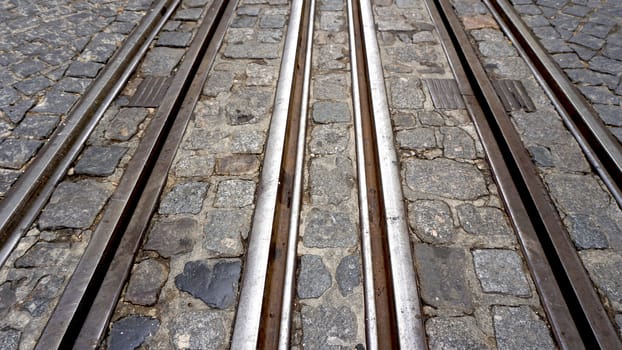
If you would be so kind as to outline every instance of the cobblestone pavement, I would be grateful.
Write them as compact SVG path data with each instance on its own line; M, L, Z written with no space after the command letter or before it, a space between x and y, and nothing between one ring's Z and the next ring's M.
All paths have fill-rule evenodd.
M622 20L622 2L615 0L512 0L515 8L553 58L579 90L593 105L602 119L617 139L622 142Z
M482 2L478 0L456 1L454 3L480 54L484 64L491 76L498 79L516 79L522 82L537 107L535 112L514 111L509 114L525 145L529 151L543 181L566 227L582 261L599 293L612 320L619 330L622 326L620 321L622 310L622 236L622 212L614 199L600 179L592 170L576 141L565 127L559 115L509 41L498 28ZM611 11L615 11L616 6L609 6ZM603 6L602 15L607 10ZM554 3L546 0L547 5ZM556 1L561 4L566 1Z
M28 166L29 162L37 153L100 71L151 6L152 0L132 0L76 1L61 0L47 1L25 0L0 0L0 199Z
M209 0L186 0L167 23L154 46L149 50L143 64L139 67L137 76L131 79L121 94L112 104L88 140L85 148L65 178L58 186L39 217L0 270L0 349L29 349L33 348L73 271L82 255L99 220L98 216L115 188L145 129L154 114L154 108L125 107L144 76L170 76L182 58L191 37L198 27L198 22ZM158 280L167 273L163 265L148 262L140 266L149 273L158 272L147 277ZM141 9L149 6L150 2L131 1L126 8L133 8L140 5ZM181 189L204 193L206 188L192 184ZM190 199L184 208L167 210L194 210L193 203ZM127 17L127 10L116 17L118 22ZM134 23L144 13L133 12ZM71 14L79 11L68 7L64 10ZM113 29L118 25L113 17L110 21ZM130 319L140 324L143 318ZM60 84L51 87L51 92L59 88ZM90 45L87 39L86 48Z
M228 349L249 236L289 13L288 0L241 0L167 178L167 184L113 318L104 345L109 349L141 348ZM396 144L399 153L403 186L428 339L431 348L556 349L543 308L490 171L478 136L465 108L440 109L432 103L426 79L454 79L423 0L375 0L374 11ZM315 23L313 69L306 156L292 348L365 348L365 321L358 221L358 210L347 23L344 0L319 0ZM126 106L144 76L172 76L211 0L184 0L145 58L144 63L106 113L87 143L86 147L37 220L0 271L0 349L32 349L99 220L99 216L121 176L155 110ZM522 60L494 23L480 0L455 0L454 4L492 76L523 81L538 109L534 112L515 111L511 116L544 180L581 257L619 330L622 319L622 213L602 183L592 172L581 151ZM61 83L46 87L36 100L20 92L17 101L32 100L30 107L41 104L49 93L58 92ZM8 126L0 148L23 141ZM15 1L0 1L0 6L18 12ZM57 65L70 69L74 55ZM116 19L140 2L130 2ZM8 111L0 119L13 127ZM33 60L53 65L36 56ZM29 136L26 141L43 143Z

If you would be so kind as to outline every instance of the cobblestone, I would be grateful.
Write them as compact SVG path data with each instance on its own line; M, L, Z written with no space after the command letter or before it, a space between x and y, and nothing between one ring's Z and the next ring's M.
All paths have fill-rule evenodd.
M341 295L345 297L353 293L354 288L355 288L361 284L361 265L360 260L358 255L350 255L343 258L339 263L337 268L335 277L338 284Z
M472 165L444 159L427 160L421 159L409 159L404 163L406 184L414 191L419 191L444 197L462 199L475 199L488 193L484 179L480 172ZM462 179L460 184L453 180Z
M302 344L304 348L309 350L330 348L349 344L348 348L355 348L352 342L356 340L357 329L356 318L353 312L348 308L344 306L339 308L322 305L316 308L309 306L302 306L302 319L303 337Z
M357 241L357 234L354 229L354 226L349 216L345 213L325 210L314 208L310 212L306 221L303 239L304 245L308 247L328 248L331 247L352 247Z
M247 237L250 230L251 215L247 210L239 209L220 209L208 212L204 229L205 239L203 244L210 258L215 257L234 257L241 256L244 250L242 239Z
M429 338L429 346L431 350L442 349L492 349L493 347L486 343L486 337L477 326L476 321L473 317L465 316L467 317L437 318L432 318L426 321L425 325L427 334Z
M108 340L108 348L111 350L123 350L127 349L132 350L140 346L149 337L153 335L161 323L157 319L149 317L132 315L119 320L113 323Z
M255 183L251 181L239 180L226 180L219 183L216 195L214 206L218 207L241 208L251 205L253 202L255 190Z
M409 223L415 234L425 242L432 243L447 243L452 241L454 237L454 225L450 208L447 204L441 201L418 201L413 203L409 204L408 208L409 216Z
M189 213L198 214L201 210L204 198L210 184L199 182L190 182L176 185L172 189L164 198L164 199L160 205L159 214L174 214Z
M492 249L476 250L472 252L476 272L482 286L483 291L487 293L498 293L509 294L519 296L528 296L530 293L530 289L523 271L521 260L518 254L510 250Z
M323 262L321 256L311 255L304 255L300 257L300 267L297 281L298 285L297 289L298 297L302 299L313 298L317 298L321 297L327 289L331 287L332 283L332 279L330 274Z
M508 349L556 349L554 343L546 324L531 310L526 306L515 307L499 306L493 307L495 333L499 348Z
M124 296L126 300L134 304L149 306L155 304L160 293L162 287L166 281L168 276L168 272L165 265L153 259L147 259L135 265L130 278L127 289Z
M180 312L173 320L170 328L171 334L171 342L175 349L194 349L217 350L224 346L229 338L229 330L225 325L221 313L209 310L203 310L201 311Z
M74 169L76 174L81 174L97 176L106 176L113 173L122 157L127 152L127 148L115 146L106 147L96 146L91 146L86 149L77 163Z
M198 228L198 222L191 218L181 218L177 219L157 221L151 230L148 236L144 249L157 251L160 256L167 258L180 254L191 252L195 242L198 240L197 234Z

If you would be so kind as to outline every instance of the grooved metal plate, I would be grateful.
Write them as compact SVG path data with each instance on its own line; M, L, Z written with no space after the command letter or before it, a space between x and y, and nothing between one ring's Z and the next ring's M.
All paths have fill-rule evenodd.
M528 95L522 83L517 80L492 80L493 85L507 112L524 109L529 112L535 111L536 107Z
M136 91L128 103L128 107L158 107L170 84L171 79L168 77L164 77L146 76L138 87Z
M426 79L425 83L430 93L435 107L441 109L461 109L465 108L464 102L460 93L459 89L455 80L451 79Z

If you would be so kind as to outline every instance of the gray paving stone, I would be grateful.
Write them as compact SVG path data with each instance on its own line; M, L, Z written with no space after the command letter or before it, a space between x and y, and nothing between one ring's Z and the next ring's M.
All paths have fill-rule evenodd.
M77 61L70 64L68 69L66 73L67 76L81 78L95 78L100 70L103 68L103 64L95 62L83 62Z
M453 349L492 349L493 347L486 342L486 336L479 328L475 318L468 316L463 317L455 317L447 318L435 317L427 320L425 323L426 332L428 336L430 350Z
M34 105L34 101L30 100L25 100L18 102L14 105L9 106L5 107L0 107L0 110L4 111L11 122L15 123L19 123L23 118L27 111Z
M483 56L488 57L505 57L516 56L517 54L516 50L506 41L485 41L478 44L479 50Z
M454 237L454 224L450 208L447 204L441 201L435 201L423 200L408 204L408 209L410 226L417 236L425 242L430 243L447 243L452 241Z
M170 340L175 349L191 349L218 350L226 347L229 339L229 329L225 325L222 313L217 311L207 310L202 311L190 311L177 313L171 324L170 330L171 334Z
M279 57L279 45L274 43L267 43L250 41L248 42L231 44L226 47L223 55L228 58L266 59L273 59Z
M321 0L320 5L320 10L323 11L339 11L343 9L344 5L343 1L337 0Z
M618 46L609 44L607 44L605 48L603 50L603 54L607 57L618 60L622 60L622 46Z
M354 184L354 178L352 164L350 159L340 156L324 156L326 157L312 158L309 173L310 192L312 201L319 204L326 203L338 205L348 200L352 195L352 191Z
M609 197L599 185L597 181L591 176L587 175L561 174L553 173L545 177L545 181L548 186L552 196L566 213L593 214L598 215L609 206Z
M567 46L572 49L572 51L576 52L577 54L582 60L587 61L591 59L596 53L596 51L586 47L579 45L575 44L571 44Z
M443 135L443 150L445 157L453 159L475 159L477 156L475 146L475 142L471 136L464 130L456 127L449 128L441 128L441 132Z
M94 176L107 176L112 174L115 170L119 162L127 151L127 147L111 146L89 146L83 153L74 168L76 174L82 174Z
M64 261L69 253L70 245L67 243L58 243L38 242L33 246L22 256L17 259L13 265L17 268L48 267L56 267L61 265Z
M71 108L75 102L79 98L75 95L61 92L53 91L47 93L44 99L37 104L31 111L42 113L57 114L66 114Z
M476 207L470 204L464 204L457 207L458 217L461 225L468 233L478 235L510 235L512 232L506 219L502 211L496 208L488 207Z
M542 13L539 7L534 5L516 5L515 8L520 14L524 14L535 15Z
M16 292L16 288L12 284L12 282L8 281L0 285L0 317L4 317L6 313L13 305L17 301Z
M188 21L195 21L201 18L201 16L203 9L201 8L191 8L187 9L181 9L176 11L174 16L173 18L177 20Z
M0 87L0 106L7 106L11 104L12 104L18 100L20 95L19 94L14 88L7 86L2 86L4 87Z
M203 90L203 94L207 96L213 97L217 96L220 92L229 92L233 84L234 77L234 73L229 71L215 71L210 74L206 83Z
M473 165L440 158L435 160L415 159L409 159L404 162L406 183L410 189L439 196L464 200L477 198L488 194L488 192L483 174Z
M618 303L622 303L622 256L617 252L606 250L585 250L578 253L592 280L597 286L599 291L612 301Z
M56 89L57 88L65 92L83 94L91 83L93 79L81 78L69 77L65 77L56 85Z
M192 39L192 33L188 32L170 32L164 31L159 34L159 37L156 43L157 46L178 47L185 47L189 46Z
M192 261L185 264L183 273L175 277L175 284L178 289L189 293L195 297L200 299L212 308L225 309L233 305L236 297L241 270L241 262L237 261L221 261L217 263L211 269L207 261Z
M275 71L273 66L253 63L249 63L246 67L246 86L270 86L276 81L275 76Z
M281 40L283 36L283 31L279 30L258 30L257 33L257 39L262 43L279 43Z
M618 83L618 78L613 75L602 73L597 72L589 69L583 68L577 69L565 69L565 73L568 75L572 82L577 83L582 83L590 85L601 85L605 84L611 88L615 88Z
M583 63L575 53L565 53L563 54L557 54L552 56L554 60L560 67L565 69L568 68L582 68L584 67Z
M314 98L321 100L334 100L345 99L349 97L348 79L345 74L331 74L329 75L320 75L315 77L313 85Z
M214 170L215 162L213 156L196 156L192 155L194 156L181 157L175 165L174 170L176 177L207 177L211 176Z
M242 242L243 238L247 238L250 230L251 214L248 210L236 209L214 209L207 213L204 231L205 240L203 242L203 246L207 251L208 258L221 257L240 257L244 252L244 246Z
M278 14L273 14L275 15L266 15L262 16L259 22L259 28L276 29L283 28L285 25L287 20L286 16Z
M248 206L253 203L255 192L255 184L253 181L243 180L223 180L218 185L214 206L217 207L240 208Z
M0 196L5 194L10 188L12 185L18 178L21 173L20 172L7 170L2 169L1 171L0 169Z
M355 348L353 343L356 339L357 333L357 324L355 314L346 306L337 307L326 305L321 305L317 307L308 306L303 304L302 309L302 323L303 335L302 344L305 349L311 350L338 349L340 345L349 348Z
M258 16L261 10L261 6L253 6L245 5L247 6L242 6L238 7L237 12L238 16L239 15Z
M197 232L199 232L199 226L197 221L191 218L181 218L170 220L164 220L156 222L152 228L142 249L157 251L160 256L168 258L178 254L182 254L191 252L197 239Z
M254 27L257 21L257 17L255 16L237 15L233 20L231 24L232 29L233 28L250 28Z
M343 30L346 22L344 17L341 12L332 12L324 11L320 13L320 28L322 31L335 32L339 32Z
M332 280L331 275L324 264L321 257L316 255L302 255L300 259L300 264L297 282L297 294L300 299L317 298L322 296L326 290L330 288L332 284Z
M318 101L313 104L313 111L312 117L314 122L319 124L336 123L345 123L350 121L350 111L348 105L344 102L330 102Z
M570 43L574 43L588 48L593 50L597 50L601 49L605 42L604 40L590 35L581 33L577 33L568 40Z
M272 94L268 91L259 88L255 89L245 89L231 97L225 108L226 115L230 125L239 125L256 123L266 118L270 110L271 103L273 102Z
M615 235L615 232L622 232L622 229L618 228L616 224L608 217L604 216L600 217L596 217L588 215L572 214L567 217L570 236L578 250L587 249L605 249L609 247L609 243L606 232L610 235Z
M93 221L104 205L111 193L110 188L105 185L90 179L86 179L75 182L66 181L59 184L52 195L50 200L40 215L38 222L39 228L43 230L61 228L86 228L92 225Z
M397 143L401 149L414 150L419 150L419 151L427 149L435 148L437 147L437 143L435 135L435 130L432 128L418 128L414 129L410 129L397 131L396 138Z
M546 323L538 317L539 316L527 306L514 307L502 306L493 306L493 320L497 344L500 349L554 349L556 348Z
M142 344L150 337L155 334L160 325L160 321L158 319L145 316L135 315L131 315L113 322L107 344L109 350L132 350L138 348Z
M361 263L358 255L355 254L347 256L342 259L337 267L336 274L335 276L341 295L345 297L353 293L354 289L361 284Z
M481 284L483 291L487 293L499 293L525 297L530 295L530 289L523 270L523 265L520 257L515 251L500 249L482 249L472 251L475 269L478 278Z
M341 154L345 151L349 144L350 134L349 130L345 127L326 125L318 125L313 128L311 135L311 140L309 144L309 150L314 154L324 155L335 154Z
M462 249L443 247L437 247L425 244L416 244L414 253L418 274L420 280L421 296L425 303L434 307L443 309L456 310L466 313L472 312L473 308L473 303L471 293L465 276L466 272L465 268L468 263L466 254ZM429 261L436 261L431 265Z
M618 327L619 333L622 337L622 314L617 314L615 317L616 322Z
M605 39L609 33L613 29L613 25L611 23L607 24L602 24L591 22L586 22L581 29L581 32L590 35L600 38Z
M19 75L23 78L25 78L33 74L40 72L49 66L45 63L36 59L27 59L19 63L11 65L11 71Z
M14 85L19 91L28 96L32 96L38 93L43 90L44 90L53 85L52 81L42 76L37 76L30 79L23 80L19 82Z
M356 227L349 215L331 210L325 210L313 208L306 219L303 240L303 244L307 247L327 248L336 247L351 247L357 243L357 232Z
M567 6L563 8L562 12L571 15L578 17L583 17L587 15L588 13L592 11L589 7L580 5L573 4Z
M27 163L42 145L44 143L34 140L10 139L8 140L4 140L0 145L0 166L12 169L19 169Z
M22 333L22 332L13 328L6 327L0 330L0 348L7 350L18 350Z
M565 144L570 136L564 127L560 119L558 119L553 111L547 110L541 110L532 113L528 113L520 111L512 113L513 119L518 131L528 143L533 143L541 145L548 145Z
M600 116L606 124L616 126L622 126L622 115L620 112L621 109L620 106L606 105L595 104L594 107L597 111Z
M40 279L35 287L28 295L25 299L20 302L22 308L30 313L34 317L40 317L46 311L53 300L60 292L64 281L64 277L47 275Z
M13 135L27 136L35 138L47 138L57 126L60 119L58 116L44 116L33 115L25 117L15 130L14 128Z
M235 154L237 155L226 156L217 159L214 168L215 173L219 175L241 175L254 174L258 172L261 164L258 157L254 155L244 154Z
M139 124L147 117L148 113L147 108L122 108L112 120L105 132L105 137L112 140L119 141L127 141L137 133Z
M600 56L594 56L589 62L589 67L596 71L617 75L622 71L622 62L618 60L611 59Z
M318 45L318 53L316 57L316 64L320 70L342 70L346 68L347 60L347 56L348 52L345 46L340 44L330 44L325 45Z
M395 108L408 109L421 109L425 100L425 96L422 88L421 83L418 79L401 77L403 78L396 79L391 82L390 89L390 96L392 104Z
M199 182L189 182L175 185L167 195L165 196L160 205L159 212L161 214L181 214L185 213L198 214L201 210L204 198L209 187L209 183Z
M148 259L140 262L134 266L124 297L125 300L133 304L148 306L154 305L157 301L161 290L168 278L168 269L166 265L154 259Z
M185 49L162 47L157 47L148 51L148 52L141 67L141 71L144 75L163 76L169 76L181 59L185 52Z
M235 130L231 136L231 152L239 154L261 154L264 148L266 137L265 131L253 130Z
M443 116L439 113L435 111L420 111L417 116L419 120L423 125L434 126L443 126L445 122Z

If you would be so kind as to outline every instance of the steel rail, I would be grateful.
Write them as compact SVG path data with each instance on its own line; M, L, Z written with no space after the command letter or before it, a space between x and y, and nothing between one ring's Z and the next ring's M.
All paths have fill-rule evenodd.
M93 300L98 290L110 262L121 240L121 235L139 199L145 184L149 177L176 115L191 84L190 78L196 74L208 44L208 37L212 30L212 24L204 22L197 32L156 114L146 129L145 134L129 164L116 190L106 206L100 222L95 230L83 256L78 264L46 326L35 349L51 349L71 347Z
M618 205L622 208L622 147L607 129L592 107L567 78L565 74L551 58L531 32L507 0L483 0L486 4L504 32L511 39L562 117L563 121L575 138L585 153L589 161L617 201Z
M348 16L351 72L354 120L355 131L358 182L359 194L359 216L363 266L364 282L365 315L366 325L366 335L367 349L374 350L379 349L375 295L374 270L372 255L372 249L368 193L365 189L367 185L367 177L365 169L366 165L361 105L361 98L359 84L359 70L362 68L358 66L357 49L357 44L354 17L352 0L348 0L347 4L348 10Z
M296 259L296 250L299 233L300 217L300 212L303 188L303 172L306 140L306 134L308 115L310 80L312 64L312 56L315 12L316 0L309 0L309 6L308 17L305 54L303 82L300 108L299 112L300 117L298 129L296 155L290 213L288 239L286 256L285 279L283 285L282 304L282 308L280 320L280 325L278 349L282 350L286 350L290 348L290 341L293 299L295 287Z
M161 0L147 14L106 66L65 119L63 125L53 134L26 171L19 178L0 203L0 267L4 264L24 233L28 230L41 209L47 202L57 184L63 177L79 153L89 136L104 114L106 110L137 66L149 47L151 42L179 4L181 0Z
M294 82L294 74L296 66L296 56L300 35L304 0L296 0L291 3L290 15L274 105L264 159L264 164L257 192L257 201L250 234L237 311L234 326L231 344L231 349L252 350L258 347L259 333L263 304L263 298L266 284L273 225L276 212L276 207L284 149L292 89Z
M354 2L359 6L362 38L361 42L367 85L373 131L373 135L380 185L379 198L383 215L381 219L386 235L386 248L392 286L394 307L392 311L396 320L396 334L400 349L426 349L427 345L414 266L399 171L399 160L397 155L384 82L383 68L376 36L376 27L370 0L363 0Z
M529 264L556 338L560 347L567 349L589 346L600 346L604 348L613 348L622 347L611 322L576 252L572 243L527 151L507 114L462 25L448 0L435 0L438 10L442 12L444 17L440 19L452 32L451 43L443 43L444 46L454 45L458 50L459 61L452 66L461 65L466 69L462 73L472 84L473 89L470 98L474 101L486 101L481 107L486 115L488 126L483 125L478 115L472 115L479 132L485 127L491 129L496 140L484 141L485 147L487 142L497 142L508 168L517 191L502 190L504 200L509 209L518 201L514 196L519 195L527 214L510 210L514 226L526 224L515 219L516 214L528 218L537 232L537 242L531 234L524 235L519 231L521 246ZM538 246L542 247L546 260L552 270L557 286L552 285L546 266L536 266L545 263L542 259ZM497 180L500 184L505 172L498 173L501 166L497 166ZM434 4L429 0L429 10ZM559 299L560 291L563 299ZM568 316L570 311L572 322ZM549 282L543 285L539 282Z

